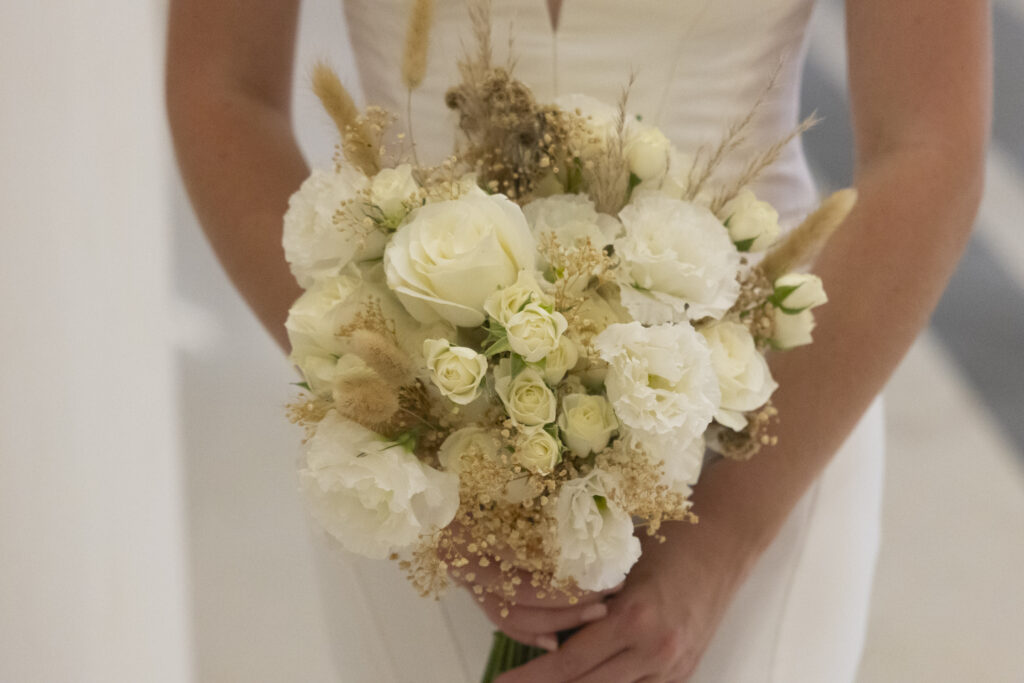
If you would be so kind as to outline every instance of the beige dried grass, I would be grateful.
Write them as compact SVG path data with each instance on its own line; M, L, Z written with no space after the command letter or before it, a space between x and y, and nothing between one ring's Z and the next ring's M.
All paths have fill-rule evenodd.
M770 251L759 265L761 272L772 282L781 276L797 267L811 262L817 255L820 250L853 209L857 199L856 189L847 188L836 192L823 201L819 208L811 214Z

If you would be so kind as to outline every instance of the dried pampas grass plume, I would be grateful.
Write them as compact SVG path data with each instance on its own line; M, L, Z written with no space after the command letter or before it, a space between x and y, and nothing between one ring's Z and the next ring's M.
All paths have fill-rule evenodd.
M368 176L374 175L379 169L379 156L376 145L372 142L353 99L334 70L323 61L315 63L312 74L312 87L320 102L335 124L343 141L343 147L346 159L354 166Z
M823 201L820 207L806 218L797 228L792 231L774 248L766 256L758 267L771 282L796 267L810 262L852 210L857 200L857 192L852 187L836 192Z
M415 89L422 83L426 70L430 31L434 10L434 0L414 0L406 36L401 73L404 83L409 90Z

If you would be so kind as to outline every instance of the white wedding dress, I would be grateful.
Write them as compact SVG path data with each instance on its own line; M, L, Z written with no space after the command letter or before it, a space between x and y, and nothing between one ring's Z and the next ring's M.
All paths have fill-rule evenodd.
M807 0L564 0L557 35L552 30L545 0L494 0L496 58L503 59L510 25L517 59L515 72L544 101L558 94L583 92L614 104L632 72L637 76L630 97L630 109L658 126L684 151L717 142L726 124L747 113L776 65L783 62L777 88L771 93L754 125L751 144L761 146L778 140L796 125L805 30L813 4ZM882 410L877 401L814 486L807 492L735 598L692 680L701 683L837 683L853 681L861 650L878 539L883 449ZM340 679L345 683L469 683L479 680L494 629L465 592L456 590L440 602L419 598L392 563L371 561L320 547L324 601ZM401 53L410 0L346 0L345 13L366 101L404 113L406 92L400 78ZM457 82L454 62L471 38L463 0L438 0L431 35L428 74L413 100L414 134L421 159L438 159L451 149L455 121L444 105L445 88ZM778 207L785 226L794 224L816 205L817 195L798 142L757 182L756 193Z

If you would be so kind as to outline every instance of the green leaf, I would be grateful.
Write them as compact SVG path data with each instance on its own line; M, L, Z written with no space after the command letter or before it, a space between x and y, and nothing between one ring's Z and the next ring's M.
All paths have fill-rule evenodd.
M292 383L292 385L297 386L307 391L311 391L311 389L308 383L309 382L302 381L304 382L298 382Z
M488 357L502 353L510 350L510 345L507 336L504 336L483 350L483 355Z
M533 293L531 291L528 295L526 300L521 304L517 310L517 313L523 311L531 302L533 297Z
M514 378L527 366L525 359L521 355L514 353L510 354L511 377Z
M755 238L750 238L743 240L738 241L734 243L738 251L743 252L747 252L751 247L756 240L756 236Z
M628 186L629 192L636 188L640 183L641 185L642 180L639 176L631 172L629 176Z
M608 507L607 502L605 496L598 495L594 495L593 499L599 511L603 512L607 511Z
M791 293L797 289L800 285L788 285L786 286L776 287L772 295L767 300L778 308L783 308L782 303Z
M415 429L401 434L396 438L394 443L410 453L414 452L418 439L418 433Z

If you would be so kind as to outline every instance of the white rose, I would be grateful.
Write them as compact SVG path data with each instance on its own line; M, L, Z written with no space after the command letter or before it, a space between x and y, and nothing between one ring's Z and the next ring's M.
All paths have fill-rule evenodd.
M631 122L627 131L624 152L630 171L642 181L664 176L668 169L671 144L666 136L657 127Z
M555 421L556 401L554 394L546 384L542 376L536 369L528 367L522 370L513 378L511 374L511 361L506 358L500 361L494 372L495 389L504 404L509 415L516 424L524 426L544 425Z
M535 303L531 303L508 319L506 326L507 336L511 350L524 358L527 362L536 363L558 348L560 338L567 328L567 321L561 313L549 311Z
M303 288L308 288L318 279L333 274L353 260L365 260L377 258L381 255L386 238L379 230L335 222L335 215L345 202L351 201L367 184L366 178L347 166L337 172L315 169L299 189L290 197L288 208L284 216L282 245L293 275Z
M558 556L555 576L560 579L574 579L581 589L592 591L606 590L618 585L641 555L640 540L633 534L633 524L629 515L608 499L608 492L614 488L614 479L606 472L595 468L586 476L568 481L561 487L555 502L554 515L557 525Z
M422 534L427 534L450 523L458 507L458 476L427 467L412 454L361 426L343 419L331 410L319 424L308 445L305 467L298 474L313 517L348 550L376 559L385 558L390 552L413 545Z
M615 249L622 262L618 272L621 301L635 319L646 324L657 324L705 317L720 318L734 303L739 293L738 272L741 258L724 227L706 208L692 203L649 194L626 206L619 214L626 234L615 242Z
M531 472L541 475L546 475L551 473L556 465L561 461L561 449L557 440L544 430L541 425L520 428L515 454L516 461Z
M767 202L758 200L751 190L744 188L731 200L723 206L719 215L723 217L723 223L728 229L731 240L735 243L739 251L763 252L777 240L780 231L778 211Z
M687 324L645 327L638 322L611 325L593 340L594 348L609 365L605 381L608 395L621 422L639 432L664 435L671 433L691 439L701 435L711 421L720 403L720 391L707 344L702 336Z
M712 363L717 376L721 393L721 404L714 416L717 422L734 430L742 430L748 422L743 414L761 407L778 386L771 376L768 365L763 355L757 350L753 338L745 325L732 322L719 322L699 330L710 346Z
M402 164L395 168L385 168L378 172L371 181L370 188L370 201L374 208L380 212L386 223L396 227L401 220L410 210L410 201L418 191L419 187L412 175L412 167L408 164Z
M774 284L773 302L786 313L793 314L825 304L828 300L821 279L814 274L789 273L778 278Z
M563 441L576 456L585 457L591 453L600 453L607 445L613 433L619 426L610 402L604 396L581 394L569 394L562 399L562 410L557 421Z
M542 367L543 377L548 385L555 386L563 379L567 372L576 366L579 356L577 344L567 336L563 334L558 341L558 346L544 357Z
M480 383L486 374L488 365L485 357L470 348L454 346L446 339L428 339L423 342L423 354L433 382L448 399L460 405L467 405L478 397L480 392Z
M812 343L812 331L816 325L813 313L809 308L795 314L787 314L779 309L773 309L773 328L772 345L779 349L787 349Z
M441 201L418 208L405 225L395 233L384 254L384 264L388 282L410 314L419 321L428 323L441 318L461 327L476 327L484 321L483 303L491 293L514 282L520 270L533 267L536 260L534 240L520 208L503 196L470 193L456 200Z
M484 311L503 326L507 325L510 318L520 311L529 303L539 303L546 306L553 306L553 299L545 292L533 271L523 270L518 273L515 283L495 291L488 296L484 303Z

